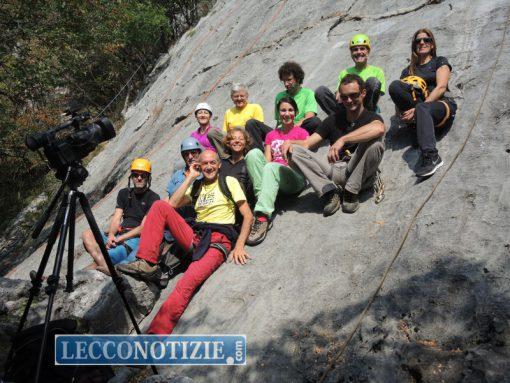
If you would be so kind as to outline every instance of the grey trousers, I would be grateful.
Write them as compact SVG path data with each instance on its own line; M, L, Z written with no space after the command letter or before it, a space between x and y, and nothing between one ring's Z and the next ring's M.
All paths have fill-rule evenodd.
M381 138L367 142L358 144L357 148L348 162L339 161L331 165L325 156L311 151L300 146L294 145L290 164L293 168L300 171L310 183L313 188L319 197L335 189L339 186L352 193L356 194L371 187L375 179L375 176L384 153L384 146Z

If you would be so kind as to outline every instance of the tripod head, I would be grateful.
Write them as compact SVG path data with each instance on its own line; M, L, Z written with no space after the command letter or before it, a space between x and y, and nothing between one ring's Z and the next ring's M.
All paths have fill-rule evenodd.
M61 177L56 177L62 180L61 185L53 197L47 209L43 213L35 225L32 235L32 238L37 238L47 222L51 214L67 185L72 190L77 190L83 183L88 176L88 172L80 161L75 161L69 165Z

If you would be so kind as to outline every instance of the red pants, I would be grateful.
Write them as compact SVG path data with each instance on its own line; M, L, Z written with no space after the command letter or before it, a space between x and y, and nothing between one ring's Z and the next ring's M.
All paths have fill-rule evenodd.
M209 248L202 258L191 263L153 320L147 332L155 334L170 334L189 303L195 291L225 260L223 253L215 248ZM163 201L156 201L152 206L145 221L137 257L156 264L159 254L159 247L163 237L163 231L166 226L181 248L188 250L197 239L192 229L176 211L167 203ZM219 233L213 232L211 238L211 243L222 243L230 252L231 244L227 237Z

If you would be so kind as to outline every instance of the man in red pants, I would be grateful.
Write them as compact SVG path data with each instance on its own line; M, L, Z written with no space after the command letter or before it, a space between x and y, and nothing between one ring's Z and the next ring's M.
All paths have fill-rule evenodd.
M233 202L221 191L218 176L221 163L216 153L206 150L200 154L200 164L194 164L182 185L174 192L169 201L156 201L147 215L142 233L136 261L125 265L119 265L118 269L124 273L144 279L150 279L157 271L160 245L165 227L169 229L179 246L190 254L193 260L161 308L149 327L148 333L161 334L170 334L189 303L195 291L225 261L226 255L231 254L236 264L245 264L250 257L244 250L245 242L249 233L253 216L239 182L234 177L225 177L226 184L243 218L241 229L239 235L234 227L236 210ZM191 192L193 183L203 173L202 183L194 207L197 214L196 225L190 226L174 209L192 202Z

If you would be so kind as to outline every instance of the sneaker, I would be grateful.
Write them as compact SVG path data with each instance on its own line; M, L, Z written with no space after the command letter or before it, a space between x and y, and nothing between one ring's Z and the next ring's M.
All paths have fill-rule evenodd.
M340 196L338 191L337 190L333 190L329 192L328 192L321 197L324 203L323 211L323 215L326 216L330 216L332 215L340 208L341 204Z
M359 207L359 203L358 194L354 194L346 190L344 190L344 195L342 207L342 212L351 214L357 211Z
M255 246L263 242L271 226L271 222L269 218L265 217L261 220L261 217L257 217L254 222L251 229L249 236L246 243L251 246Z
M375 176L375 179L373 184L374 198L375 204L380 204L378 203L382 202L385 197L385 193L384 192L385 186L383 181L381 177L381 173L378 169Z
M117 264L116 268L123 273L129 275L143 279L152 279L156 274L158 270L158 265L156 264L154 265L143 259L139 259L131 263L118 265Z
M432 152L424 152L422 155L422 163L415 173L417 177L427 177L433 175L437 170L437 169L443 165L443 161L437 153Z

